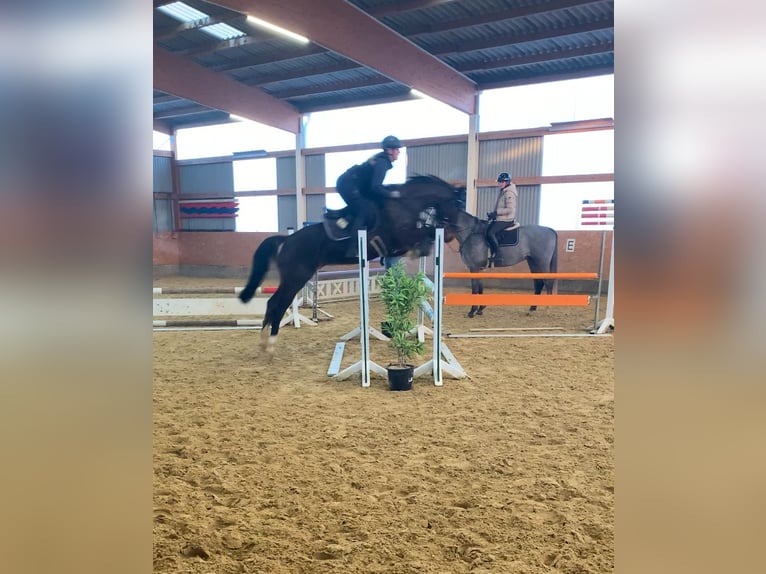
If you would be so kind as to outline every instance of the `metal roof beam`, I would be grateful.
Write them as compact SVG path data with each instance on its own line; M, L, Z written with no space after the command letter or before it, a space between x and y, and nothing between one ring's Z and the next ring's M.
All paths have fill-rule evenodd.
M196 47L177 51L175 53L187 56L200 56L210 54L229 49L242 47L251 44L257 44L274 39L273 35L250 30L246 31L241 31L246 35L226 40L209 42L200 45Z
M308 113L312 112L345 109L352 107L356 107L394 103L418 100L421 98L408 92L397 96L377 97L371 97L367 99L356 99L352 102L344 101L308 106L302 106L299 101L296 105L302 113Z
M408 27L403 27L397 30L401 34L407 37L432 33L442 32L493 23L500 21L515 19L554 12L564 9L593 4L601 4L606 0L553 0L542 4L533 4L479 15L461 19L425 24L419 24Z
M153 99L153 104L158 104L165 103L174 102L179 100L178 96L170 94L162 94L164 95L154 96Z
M155 120L161 120L209 112L210 108L197 104L194 105L170 109L160 112L154 113L153 118Z
M384 6L372 8L368 13L376 18L380 18L385 16L413 11L423 9L442 4L453 0L401 0Z
M497 37L469 42L463 42L442 47L434 47L432 53L441 56L500 47L528 42L551 39L572 35L603 30L614 29L614 16L585 24L573 25L561 28L542 30L529 33Z
M351 89L373 86L393 83L389 78L383 77L365 78L357 80L351 80L342 82L318 84L294 89L289 89L273 92L271 92L271 95L281 100L306 96L335 92Z
M349 60L321 66L315 66L307 70L300 69L267 74L258 74L251 78L243 80L243 83L253 86L260 86L285 81L302 78L308 78L314 76L320 76L331 73L352 70L361 69L360 65Z
M273 24L309 38L316 43L345 56L390 78L469 114L476 112L476 87L473 82L440 60L401 36L368 14L344 0L292 0L288 2L281 0L214 0L214 3L233 10L259 17Z
M313 44L307 45L288 50L281 50L278 52L271 52L267 55L251 56L238 58L229 64L217 65L212 66L210 69L220 72L228 72L240 70L256 66L294 59L317 54L327 53L329 51L320 46Z
M537 63L556 61L576 57L605 53L614 51L614 42L607 42L579 48L550 51L530 55L491 60L484 59L475 63L463 63L454 67L462 72L468 72L506 68Z
M480 85L481 90L485 90L517 86L523 86L554 81L558 81L591 77L614 74L614 65L608 66L598 66L591 68L583 69L572 72L558 73L554 74L528 75L510 80L495 82L490 82Z
M209 107L235 114L242 117L297 134L300 127L300 113L290 105L268 95L262 91L245 85L225 75L214 72L188 59L171 53L155 45L154 50L154 88L159 90L185 98Z

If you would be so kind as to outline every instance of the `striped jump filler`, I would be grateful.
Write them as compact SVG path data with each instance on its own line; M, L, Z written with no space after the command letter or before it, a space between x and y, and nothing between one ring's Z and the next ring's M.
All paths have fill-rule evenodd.
M614 226L614 199L595 199L589 200L582 200L580 215L580 224L584 226L603 225Z

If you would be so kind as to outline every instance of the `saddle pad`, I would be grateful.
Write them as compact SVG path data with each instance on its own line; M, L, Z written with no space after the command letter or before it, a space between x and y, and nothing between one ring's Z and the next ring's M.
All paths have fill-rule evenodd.
M499 245L502 246L508 245L510 246L518 244L518 232L520 228L516 226L516 228L509 230L503 230L498 236Z

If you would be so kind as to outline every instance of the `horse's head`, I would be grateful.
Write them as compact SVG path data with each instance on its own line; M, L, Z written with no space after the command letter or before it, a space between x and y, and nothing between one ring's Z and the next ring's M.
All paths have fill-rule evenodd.
M465 207L465 188L455 188L447 182L433 175L426 176L414 176L410 178L400 188L405 198L413 203L413 208L420 212L433 208L435 224L447 227L456 225L459 212Z

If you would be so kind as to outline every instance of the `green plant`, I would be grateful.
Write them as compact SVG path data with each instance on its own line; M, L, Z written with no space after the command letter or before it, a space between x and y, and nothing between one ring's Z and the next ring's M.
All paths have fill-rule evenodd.
M380 295L386 310L385 321L391 334L389 344L397 353L398 365L402 367L408 366L406 361L422 353L425 345L412 333L416 325L413 315L419 306L425 301L428 291L424 280L425 276L422 272L412 275L408 274L403 261L399 260L395 265L391 267L378 279L381 290Z

